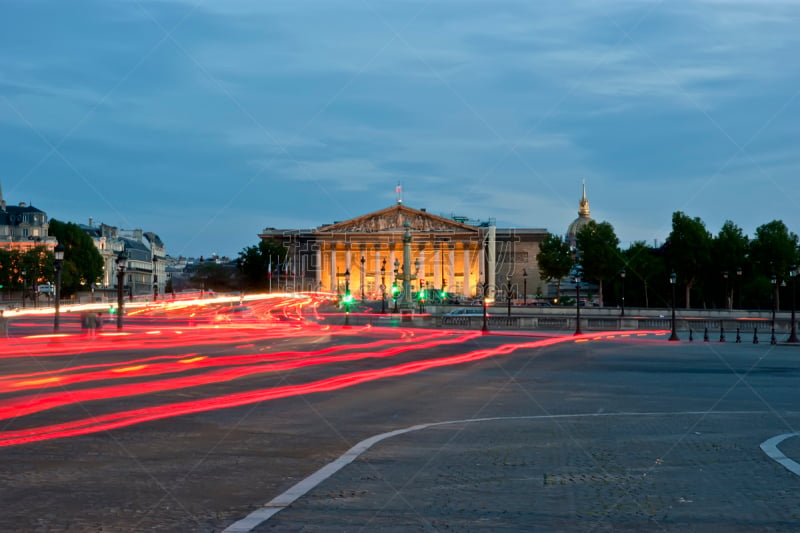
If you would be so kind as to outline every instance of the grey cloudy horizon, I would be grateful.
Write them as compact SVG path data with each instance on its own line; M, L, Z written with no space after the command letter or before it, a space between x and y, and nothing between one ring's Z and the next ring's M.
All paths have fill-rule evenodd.
M502 228L543 228L562 235L576 215L584 179L593 219L612 223L624 247L635 241L664 242L675 210L701 218L713 234L729 219L752 236L755 228L777 218L800 234L797 135L800 101L800 1L702 0L675 2L640 0L580 0L533 2L510 0L300 0L296 2L160 0L6 0L0 22L0 184L8 203L28 202L62 221L103 223L158 233L171 255L236 255L266 227L307 229L379 210L395 203L395 185L402 183L404 204L436 214L494 221Z

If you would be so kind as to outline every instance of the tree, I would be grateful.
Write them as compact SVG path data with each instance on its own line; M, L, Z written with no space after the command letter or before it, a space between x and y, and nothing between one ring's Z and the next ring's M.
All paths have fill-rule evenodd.
M90 236L80 229L79 225L69 222L65 223L51 218L49 229L49 234L57 238L59 243L65 248L64 261L62 266L61 289L63 296L69 296L100 280L103 272L103 260Z
M619 240L615 233L613 226L607 222L598 223L591 220L589 223L580 228L576 236L576 244L580 254L581 263L585 279L598 282L599 302L603 306L603 285L605 280L615 278L621 266L621 255L619 249Z
M691 289L709 266L712 237L699 217L691 218L679 211L672 214L672 230L664 246L665 257L669 266L677 274L677 282L684 284L686 308L690 308L691 301L690 297Z
M749 242L742 229L735 225L731 220L724 223L717 236L712 241L712 261L714 268L709 269L713 280L722 284L722 291L714 291L724 294L720 307L730 309L733 304L735 285L732 281L736 275L736 271L744 266L747 260ZM717 283L711 284L720 287Z
M775 280L773 296L776 308L780 308L778 301L778 289L782 282L787 280L790 267L798 263L798 236L790 231L782 221L775 220L756 228L755 236L750 246L750 255L757 274L762 278L760 285L767 285L764 280L775 276Z
M573 259L569 243L563 240L557 235L553 234L549 234L541 244L539 253L538 251L536 258L540 273L540 278L547 282L557 280L557 289L556 298L560 301L561 279L568 275L573 265Z
M190 280L195 287L200 287L203 291L210 290L220 292L224 292L238 289L239 285L238 281L239 273L238 269L234 266L230 264L220 264L213 260L203 261L193 269L190 276Z
M649 246L643 241L635 241L628 249L623 252L624 266L628 282L628 292L625 299L646 307L650 307L650 298L651 280L665 279L664 270L664 263L657 250ZM664 306L660 301L659 306Z
M244 286L249 289L265 290L269 284L269 277L276 268L285 261L287 249L280 241L270 239L260 241L257 245L247 247L240 252L237 261L237 267L241 273Z

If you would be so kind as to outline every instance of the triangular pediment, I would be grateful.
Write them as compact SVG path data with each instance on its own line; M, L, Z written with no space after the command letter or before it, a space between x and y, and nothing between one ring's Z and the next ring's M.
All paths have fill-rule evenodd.
M404 205L398 204L385 209L348 220L321 227L315 231L322 233L388 233L403 232L407 229L404 223L408 222L410 231L476 233L480 232L476 227L458 222L420 210L414 209Z

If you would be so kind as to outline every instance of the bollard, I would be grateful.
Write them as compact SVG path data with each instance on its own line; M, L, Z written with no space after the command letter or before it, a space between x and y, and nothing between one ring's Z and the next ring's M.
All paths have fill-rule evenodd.
M724 326L721 323L720 328L720 336L719 341L721 342L725 342Z
M759 342L757 334L757 328L754 328L753 344L758 344Z
M689 332L689 341L692 342L693 340L693 331L690 327Z
M774 327L772 327L771 332L771 337L770 344L775 345L776 343L775 331Z
M736 337L735 342L737 343L741 343L740 329L737 326L736 331Z
M704 334L703 341L705 342L709 342L708 329L706 326L704 329Z

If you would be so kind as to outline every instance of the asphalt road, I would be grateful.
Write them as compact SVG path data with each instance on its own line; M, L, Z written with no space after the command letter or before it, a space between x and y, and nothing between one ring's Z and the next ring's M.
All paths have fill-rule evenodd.
M666 342L666 336L588 338L486 355L483 350L537 339L491 335L474 337L457 344L419 348L380 358L356 358L283 370L254 372L235 380L76 403L0 422L2 433L140 409L319 382L469 353L478 355L471 361L376 379L321 392L305 389L277 398L149 421L82 435L0 447L1 530L8 531L222 531L370 437L423 424L432 425L383 439L254 529L261 531L793 531L800 529L800 477L766 455L759 446L769 438L799 431L798 390L800 375L800 347L760 344ZM172 356L200 353L211 359L232 354L305 352L394 338L412 330L347 330L342 337L334 327L331 334L299 338L237 339L218 345L139 346L134 350L74 350L67 356L3 358L3 376L48 372L73 365L126 364L155 355ZM3 393L0 403L52 393L70 395L108 382ZM791 459L800 461L798 438L788 436L779 447ZM145 389L153 377L125 377ZM401 341L415 343L425 331ZM336 353L361 351L356 346Z

